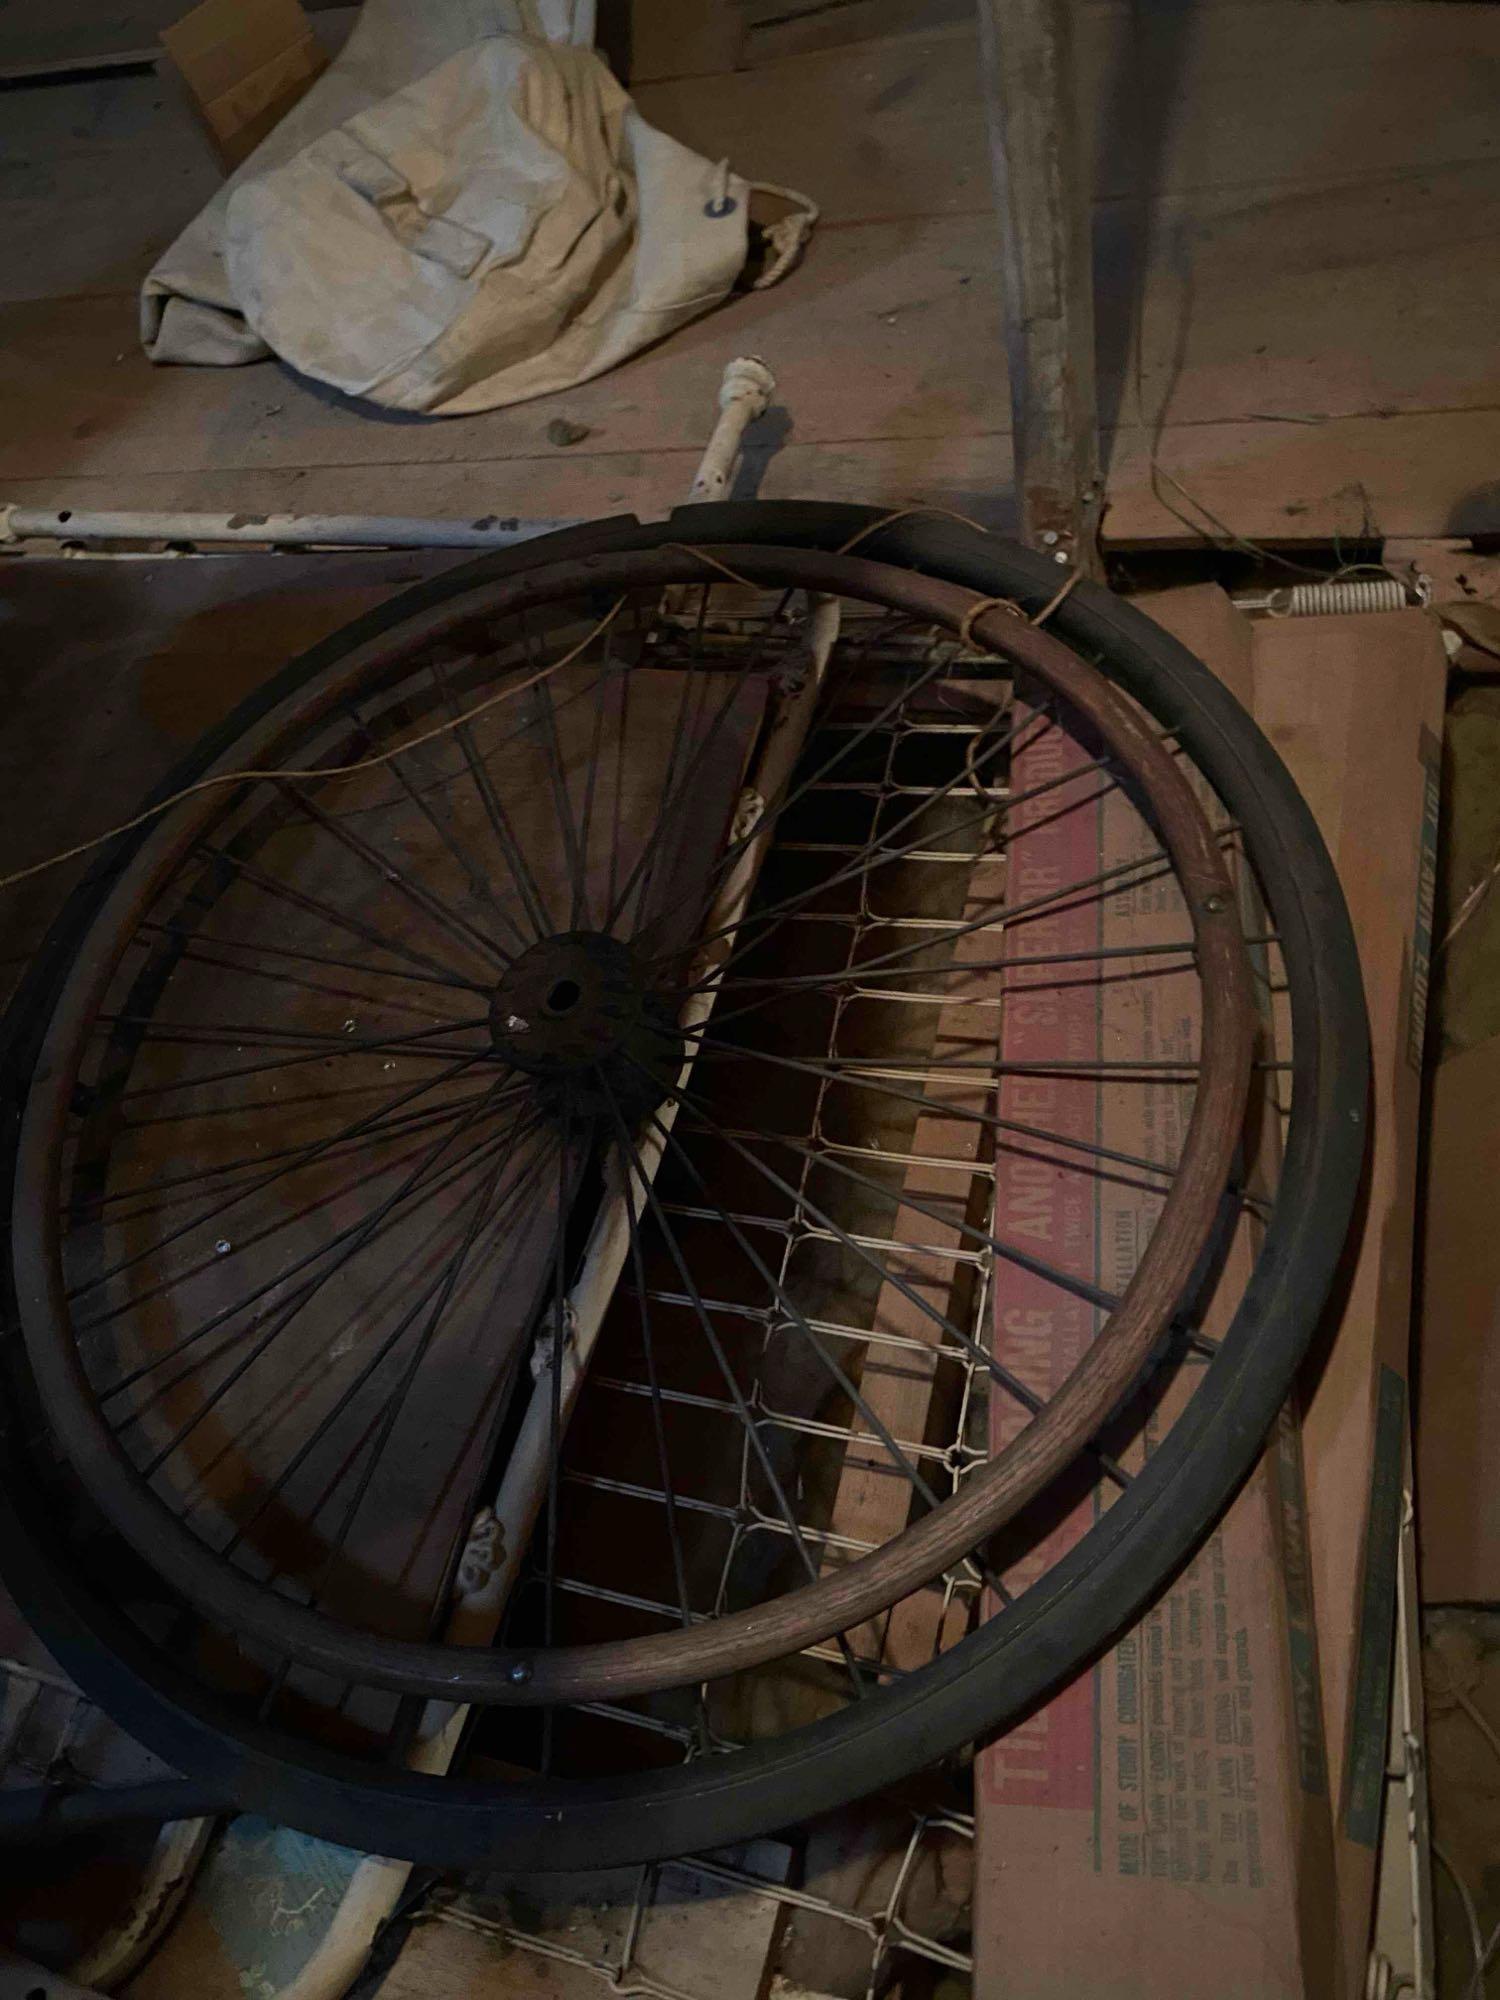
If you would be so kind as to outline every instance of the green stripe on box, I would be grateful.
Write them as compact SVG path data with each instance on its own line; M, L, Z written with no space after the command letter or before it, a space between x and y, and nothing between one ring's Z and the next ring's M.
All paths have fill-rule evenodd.
M1405 1384L1400 1374L1383 1367L1378 1388L1375 1441L1369 1502L1343 1816L1344 1831L1350 1839L1373 1850L1377 1845L1383 1811L1401 1518L1405 1423Z

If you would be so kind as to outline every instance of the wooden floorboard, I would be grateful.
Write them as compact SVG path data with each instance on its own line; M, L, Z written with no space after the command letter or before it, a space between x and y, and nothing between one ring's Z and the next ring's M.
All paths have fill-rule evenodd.
M545 456L545 427L559 407L589 431L567 458L698 444L725 354L741 347L762 354L777 372L799 443L951 437L1009 429L998 280L989 258L989 216L854 225L824 233L799 271L772 291L740 297L623 368L563 395L459 420L429 421L376 412L268 366L228 370L152 369L135 341L133 296L29 301L0 308L0 339L14 406L0 449L0 477L38 469L99 475L267 467L497 460ZM1138 374L1134 351L1139 237L1102 234L1098 301L1104 424L1296 420L1414 411L1485 409L1500 404L1500 373L1486 329L1500 304L1500 160L1382 188L1323 190L1312 210L1303 194L1224 195L1155 207Z
M1152 14L1113 3L1080 10L1078 40L1083 128L1092 137L1094 191L1100 199L1290 184L1318 187L1418 174L1437 166L1500 157L1500 18L1488 4L1429 5L1425 0L1368 0L1353 9L1298 0L1249 0L1239 6L1182 5ZM711 80L650 85L636 94L644 115L703 152L729 155L739 171L807 188L830 221L991 210L975 34L960 26L802 55Z
M1500 411L1338 418L1324 425L1246 422L1179 427L1162 441L1153 489L1149 432L1133 429L1105 438L1110 457L1107 541L1214 539L1212 517L1256 539L1453 535L1493 532L1500 522ZM23 505L324 512L405 512L466 519L488 514L570 519L625 512L658 517L682 500L697 463L696 448L490 461L415 462L158 474L64 475L0 479L0 498ZM990 432L942 439L866 439L819 445L785 444L763 454L754 441L738 494L946 506L1007 532L1015 528L1009 436ZM1183 483L1199 508L1168 481L1167 473Z
M0 10L0 74L27 71L42 65L59 65L128 56L157 47L160 30L179 20L189 9L190 0L65 0L48 8L30 4ZM300 0L306 11L319 12L340 4L340 0Z
M744 170L808 189L825 215L802 269L774 290L738 299L602 380L531 403L460 420L411 419L355 405L272 364L229 370L151 369L136 340L135 286L152 259L218 183L200 138L172 93L148 76L9 95L0 163L0 497L61 504L388 509L397 473L403 510L570 515L667 506L681 495L708 426L722 362L735 351L760 352L778 374L781 407L757 431L745 480L768 494L934 500L1003 524L1011 518L1008 392L972 33L955 27L805 54L722 76L643 86L638 100L655 122ZM1101 194L1095 220L1101 418L1110 489L1107 535L1182 538L1206 523L1161 469L1241 534L1451 533L1500 526L1495 474L1500 375L1492 329L1500 317L1500 8L1373 0L1357 9L1266 0L1181 10L1139 32L1125 8L1106 0L1083 10L1081 35ZM555 415L588 428L569 449L547 442Z

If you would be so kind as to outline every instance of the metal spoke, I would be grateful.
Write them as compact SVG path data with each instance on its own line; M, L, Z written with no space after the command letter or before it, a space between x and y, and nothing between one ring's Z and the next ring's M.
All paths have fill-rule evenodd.
M456 722L452 731L463 753L466 766L498 847L509 868L521 899L538 937L545 935L552 927L536 883L518 845L509 817L497 794L484 761L477 753L471 728L467 722ZM430 669L452 716L460 715L460 707L439 662L433 659Z
M510 1161L502 1158L474 1201L471 1217L459 1246L439 1276L425 1324L393 1392L387 1397L379 1428L326 1557L312 1600L316 1605L331 1578L335 1564L342 1555L353 1526L418 1373L447 1312L463 1268L484 1225L495 1220L494 1195Z
M817 1223L832 1234L858 1261L864 1263L984 1366L1000 1386L1035 1415L1043 1406L1040 1398L983 1348L863 1245L771 1168L766 1162L726 1132L710 1124L711 1131L786 1196L799 1202ZM996 1244L998 1254L1095 1306L1108 1311L1121 1302L1115 1297L1022 1251ZM785 1143L780 1134L775 1136L775 1144ZM685 1102L691 1102L679 1091L678 1096ZM660 1088L659 1077L651 1080Z
M334 1052L321 1046L308 1049L302 1048L299 1053L213 1071L203 1072L161 1084L133 1086L113 1095L108 1102L134 1103L247 1077L263 1075L330 1061ZM393 1038L362 1052L346 1041L339 1042L339 1051L345 1054L395 1054L404 1060L447 1062L455 1058L482 1060L495 1053L480 1046L444 1043L427 1038L450 1032L446 1025L409 1038Z
M1085 1060L1039 1058L1031 1061L976 1058L918 1057L906 1064L895 1061L883 1064L877 1058L833 1055L821 1059L822 1067L840 1081L866 1076L896 1076L920 1080L930 1074L943 1081L946 1073L991 1077L1034 1074L1093 1075L1115 1078L1145 1073L1189 1080L1199 1065L1190 1058L1104 1058ZM758 1048L702 1034L699 1038L700 1047L731 1060L756 1060L763 1054Z
M357 1230L354 1240L327 1269L321 1272L272 1322L267 1332L256 1342L249 1355L236 1364L198 1410L142 1468L143 1476L150 1479L287 1327L297 1318L305 1304L365 1246L403 1195L409 1192L424 1169L436 1162L473 1122L482 1108L482 1099L452 1133L446 1135L424 1154L422 1161L395 1194L385 1199Z
M701 926L718 893L726 869L779 818L781 811L792 801L784 795L781 802L768 804L757 814L755 824L745 835L732 838L709 873L695 922L688 933L695 949L711 942L723 933L701 934ZM766 650L763 645L740 667L741 685L745 684L762 663ZM794 592L789 591L784 594L775 616L780 618ZM843 747L836 757L844 757L860 738L856 737ZM712 585L705 587L703 606L706 611L707 594ZM643 895L638 906L638 917L646 902ZM642 926L638 923L636 935L640 934ZM700 652L702 615L700 611Z
M751 684L748 678L754 663L747 663L738 678L731 678L723 700L674 789L664 788L662 811L622 894L622 906L629 897L632 882L639 878L632 938L640 939L652 925L651 897L665 850L664 837L669 826L680 832L676 817L679 801L686 800L691 810L699 774L704 768L721 729L745 687ZM677 745L673 747L674 763Z
M239 1526L220 1554L227 1557L238 1547L342 1415L443 1284L447 1267L429 1282L426 1289L401 1317L397 1324L309 1436L302 1443L258 1502L254 1511ZM525 1176L494 1215L497 1222L529 1184L532 1175Z
M206 841L199 842L198 851L214 862L232 869L248 885L292 907L323 918L325 922L436 977L442 984L459 984L480 992L487 990L482 982L463 979L456 969L404 943L391 939L374 927L305 892L296 890L248 861Z
M941 1331L957 1339L971 1359L982 1365L998 1384L1033 1415L1041 1414L1046 1401L994 1358L993 1354L925 1301L889 1267L880 1264L869 1250L803 1197L803 1204L811 1215L935 1323ZM992 1237L983 1239L1006 1261L1040 1275L1101 1310L1113 1310L1122 1300L1042 1263ZM1123 1490L1132 1478L1116 1460L1091 1441L1086 1447L1110 1479ZM855 1182L888 1195L890 1191L854 1171L835 1157L825 1156L822 1161ZM901 1206L912 1206L956 1229L968 1230L969 1226L917 1204L904 1195L897 1198ZM751 1152L734 1142L736 1149L775 1183L779 1178Z
M220 1203L187 1220L147 1249L133 1254L99 1275L69 1290L69 1300L85 1295L199 1227L230 1212L243 1199L278 1180L288 1170L281 1166ZM309 1145L306 1162L319 1157L333 1146L365 1133L381 1117L475 1067L484 1058L472 1055L451 1064L438 1074L410 1087L384 1108L364 1115L324 1140Z
M774 925L811 900L852 879L866 880L875 870L906 859L930 846L930 834L924 832L903 844L891 844L902 829L927 814L935 803L972 779L968 767L935 789L892 827L879 831L845 867L774 904L752 910L738 925L726 927L697 941L703 946L734 931L735 948L724 962L725 968L764 943L764 936L754 934L766 923ZM1011 725L1010 729L974 761L973 770L1008 749L1030 747L1015 744L1016 732L1031 721L1041 720L1045 728L1053 725L1044 711L1032 711ZM943 828L944 840L1005 815L1006 808L989 799L979 812ZM746 932L752 933L748 946L740 943ZM976 850L974 860L982 859L982 850ZM1008 803L1021 803L1025 794Z
M649 894L667 830L676 825L677 808L686 799L690 808L698 796L697 781L724 724L747 684L746 671L730 677L728 688L698 746L679 777L676 772L681 736L686 723L681 715L662 783L662 803L655 825L609 911L603 928L610 930L621 921L635 891L635 922L633 934L638 936L648 922ZM690 673L684 677L691 688L694 678Z
M678 757L687 732L687 715L698 696L700 685L697 675L691 670L682 673L682 683L666 767L661 780L661 795L664 802L671 799L675 785ZM602 929L612 933L623 914L643 866L653 851L669 813L664 809L618 896L609 904ZM706 612L710 586L704 585L700 591L697 631L700 653L702 627ZM638 930L643 913L643 899L638 897L636 916Z
M109 1209L116 1209L111 1219L115 1224L136 1220L172 1205L171 1201L146 1204L138 1208L118 1210L116 1204L154 1194L170 1195L254 1169L258 1170L277 1161L300 1157L305 1147L285 1147L268 1153L261 1151L182 1173L162 1177L91 1196L73 1196L65 1210L71 1223L80 1223ZM381 1143L421 1130L453 1114L451 1107L438 1107L392 1120L377 1132ZM361 1154L364 1158L363 1143L356 1141Z
M730 843L721 854L710 878L711 884L717 884L764 828L775 824L784 813L816 786L868 737L885 727L916 694L952 665L957 650L951 649L945 653L937 653L929 667L909 683L873 718L853 731L833 756L806 779L785 791L779 800L769 802L752 832ZM698 941L705 945L712 940L704 938ZM897 619L897 624L911 621Z
M484 1494L493 1484L496 1453L508 1413L506 1396L497 1399L484 1444L474 1454L474 1473L469 1481L463 1506L457 1511L458 1524L444 1564L444 1581L434 1601L432 1634L451 1597L458 1568ZM526 1241L524 1230L517 1230L509 1255L494 1279L487 1321L504 1312L511 1303L511 1284ZM539 1188L550 1161L550 1146L540 1149L507 1199L507 1210L519 1206L522 1194ZM534 1325L535 1313L513 1315L518 1331L516 1342L501 1364L505 1371L513 1374L519 1365L527 1334ZM423 1704L415 1697L403 1697L403 1701L414 1701L418 1714ZM546 1122L539 1120L534 1131L547 1132Z
M998 1019L1006 996L1122 984L1145 978L1165 978L1197 972L1196 961L1189 959L1141 971L1099 971L1092 975L1046 980L1028 980L1009 985L997 985L981 993L928 992L914 986L867 987L856 969L833 975L815 990L842 1001L937 1008L955 1006L990 1009ZM720 1030L774 1008L786 997L770 989L771 981L759 997L736 1007L715 1006L714 1023ZM876 978L909 979L982 969L974 965L956 961L948 966L891 968ZM1011 969L1023 962L1011 960Z
M569 1165L572 1120L570 1107L564 1100L552 1248L552 1339L547 1385L549 1442L546 1509L547 1564L543 1618L545 1643L550 1646L554 1640L556 1584L559 1550L559 1490L562 1426L562 1372L567 1333L567 1290L566 1231L572 1199Z
M1035 966L1069 965L1184 954L1194 961L1197 942L1190 938L1185 941L1095 948L1058 953L1012 954L992 960L958 961L915 969L924 977L1024 970ZM896 968L883 972L855 964L844 971L796 975L739 975L725 983L725 990L762 989L781 991L859 982L866 978L896 978L913 976L911 968ZM1246 946L1280 942L1274 935L1245 938ZM1037 982L1041 990L1046 990L1055 982ZM715 1009L716 1021L725 1019ZM1029 983L1018 990L1031 990Z
M530 941L509 911L501 904L490 883L467 850L460 846L444 819L429 802L423 790L412 783L398 756L392 755L388 761L389 768L411 802L425 818L467 879L473 892L490 907L494 914L512 933L519 948L524 950ZM357 711L351 707L347 710L363 736L363 746L375 750L375 738Z
M144 919L138 927L140 935L164 935L210 945L219 950L232 950L264 956L271 956L353 972L385 981L395 980L426 986L443 986L468 993L477 990L473 982L455 977L440 977L432 973L411 971L398 967L373 967L366 962L274 944L259 938L252 940L228 939L196 929L188 930L170 921Z
M612 664L613 627L607 627L603 636L603 656L600 673L595 682L595 700L592 737L585 763L584 794L580 814L578 842L586 878L589 861L593 816L598 775L602 760L603 734L608 698L618 683ZM588 917L585 901L574 913L573 924L576 929L581 915Z
M360 1218L221 1309L157 1354L99 1392L100 1403L107 1403L244 1313L247 1309L358 1235L369 1218ZM410 1219L484 1161L512 1146L520 1133L508 1133L484 1142L471 1156L444 1169L435 1180L419 1179L398 1192L389 1214L393 1216L411 1202L403 1219ZM244 1334L236 1333L201 1361L161 1385L154 1393L159 1398L169 1393L181 1381L227 1352ZM415 1152L405 1154L385 1170L393 1172L417 1156ZM120 1428L140 1417L142 1411L121 1421ZM325 1204L320 1202L302 1213L306 1214Z
M1084 901L1097 901L1126 889L1134 890L1173 871L1168 857L1159 849L1147 855L1135 857L1012 906L1003 898L987 906L979 915L918 942L880 954L866 963L874 968L900 962L938 942L950 942L998 924L1002 928L1054 911L1085 890L1104 890L1104 896L1088 896ZM733 951L714 972L695 984L679 990L686 997L718 982L739 957L758 947L752 944ZM1154 872L1129 880L1121 880L1148 866Z
M432 924L482 958L502 967L510 962L510 955L430 890L414 881L389 853L382 854L351 829L329 815L304 791L281 779L276 787L285 799L399 893Z
M830 1168L901 1207L907 1207L976 1240L1005 1261L1038 1276L1105 1312L1117 1310L1123 1298L1046 1262L1020 1246L1005 1241L856 1172L836 1153L819 1153L780 1133L766 1135L769 1142ZM849 1249L874 1265L873 1254L795 1189L709 1114L702 1103L677 1087L677 1100L694 1113L710 1135L723 1141L836 1236ZM946 1331L963 1341L966 1337L893 1273L877 1265L883 1276Z
M555 804L569 880L569 929L579 929L581 917L586 921L585 859L580 842L565 771L552 696L544 680L531 690L532 701L543 722L547 767Z
M367 1006L377 1003L382 1010L431 1020L432 1008L413 999L399 999L389 994L373 995L367 990L318 980L281 968L246 964L217 952L184 947L174 953L174 964L201 964L234 973L238 978L268 981L279 987L288 987L337 1001Z
M838 1361L824 1347L801 1310L777 1280L734 1218L710 1198L707 1183L674 1133L653 1113L650 1119L703 1195L709 1211L724 1225L741 1250L767 1284L789 1319L803 1336L824 1369L887 1450L898 1470L930 1508L939 1504L937 1495Z
M604 892L605 913L615 909L624 835L624 817L626 793L626 747L630 737L631 688L634 675L627 672L620 681L620 714L615 763L612 825L609 830L607 875ZM611 929L607 913L602 928ZM639 620L639 604L634 609ZM637 641L641 637L637 626Z
M147 1031L129 1038L135 1043L160 1043L211 1047L276 1046L306 1047L346 1054L388 1053L405 1049L414 1044L430 1043L438 1036L488 1028L490 1016L444 1019L428 1027L387 1036L359 1037L348 1033L284 1027L263 1023L208 1023L160 1020L156 1016L102 1011L93 1018L100 1028L132 1027ZM204 1079L186 1078L179 1088Z
M712 1036L679 1029L685 1038L698 1040L700 1050L725 1061L764 1062L904 1101L943 1117L981 1124L988 1128L1055 1141L1118 1163L1164 1173L1175 1173L1175 1167L1089 1142L1070 1138L1008 1118L893 1087L892 1079L922 1080L925 1071L893 1068L883 1071L871 1064L860 1070L842 1070L830 1065L839 1059L807 1060L779 1055L767 1050L717 1042ZM1121 1081L1140 1072L1111 1063L1013 1063L998 1059L984 1068L986 1074L1090 1074ZM1149 1070L1145 1073L1170 1082L1192 1083L1193 1076ZM1173 1063L1169 1072L1193 1070L1193 1064Z

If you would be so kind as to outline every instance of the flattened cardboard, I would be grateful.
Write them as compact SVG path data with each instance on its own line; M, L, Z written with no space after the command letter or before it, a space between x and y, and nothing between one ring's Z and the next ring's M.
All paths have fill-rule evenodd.
M329 60L298 0L208 0L161 33L161 39L224 166L232 169L249 156L321 72Z
M1300 1437L1289 1411L1255 1474L1203 1551L1132 1634L1019 1729L982 1752L977 1768L976 1992L1125 2000L1170 1992L1180 2000L1323 1995L1333 1990L1332 1847L1306 1549ZM1133 1181L1003 1160L997 1178L997 1236L1014 1233L1050 1262L1115 1291L1133 1267L1161 1199ZM1008 1006L1004 1033L1007 1058L1034 1063L1153 1051L1186 1060L1197 1046L1196 986L1187 974L1056 987ZM1070 754L1056 734L1019 753L1014 790L1052 781L1046 813L1017 812L1012 832L1013 901L1145 852L1151 835L1118 793L1093 803L1042 765ZM1181 1141L1189 1092L1159 1075L1100 1091L1062 1076L1017 1078L1003 1114L1090 1139L1102 1115L1105 1144L1141 1157L1171 1159ZM997 1284L997 1347L1034 1389L1053 1390L1095 1333L1096 1310L1021 1272ZM1031 956L1161 944L1187 935L1176 885L1161 875L1128 894L1059 908L1018 943ZM1146 607L1216 669L1243 701L1250 697L1251 628L1216 588L1173 593ZM1236 1296L1254 1249L1254 1218L1243 1216L1225 1253L1219 1312ZM1047 1565L1090 1526L1094 1498L1054 1527L1041 1554ZM1136 1463L1170 1416L1170 1400L1125 1455ZM1274 1149L1279 1137L1274 1105L1259 1123L1263 1142ZM1001 1407L997 1444L1023 1419Z
M1310 1354L1303 1385L1311 1557L1337 1838L1340 1919L1350 1992L1361 1991L1372 1915L1386 1744L1411 1314L1414 1208L1447 660L1435 620L1417 611L1262 622L1256 626L1253 662L1255 714L1312 806L1338 870L1359 944L1372 1041L1372 1131L1365 1183L1338 1293Z

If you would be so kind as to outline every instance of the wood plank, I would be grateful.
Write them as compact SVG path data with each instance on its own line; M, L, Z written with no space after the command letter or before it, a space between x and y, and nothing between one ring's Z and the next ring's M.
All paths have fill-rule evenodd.
M1125 4L1086 9L1078 22L1081 116L1093 136L1095 197L1271 185L1327 186L1396 177L1500 154L1500 124L1492 111L1500 86L1500 15L1469 0L1439 9L1407 0L1369 0L1357 9L1255 0L1253 4L1165 9L1139 26ZM644 116L714 158L727 153L739 172L801 187L821 204L826 222L990 210L976 39L968 26L810 54L702 83L650 85L636 94ZM1417 103L1441 108L1441 116L1414 116Z
M1080 24L1085 121L1095 133L1095 193L1105 201L1129 193L1142 179L1157 192L1377 181L1500 156L1500 123L1493 115L1500 55L1500 15L1483 5L1430 6L1370 0L1356 12L1267 0L1262 5L1217 8L1195 24L1189 62L1154 44L1124 66L1119 9L1089 10ZM823 206L822 256L832 222L951 213L991 214L974 35L965 27L798 58L734 75L645 85L636 92L642 112L667 131L743 172L804 188ZM160 78L145 76L9 95L0 147L0 232L10 245L0 297L56 296L80 291L133 290L142 272L219 185L220 174L185 108ZM1425 231L1408 234L1393 221L1390 240L1422 259ZM1164 65L1176 89L1151 97L1151 80ZM1441 118L1412 118L1413 101L1442 105ZM1334 99L1325 88L1330 62L1341 80ZM1243 16L1263 25L1250 37Z
M0 385L10 413L0 448L0 479L41 473L182 472L222 468L553 459L701 445L726 352L752 349L771 361L799 444L1006 432L1010 419L990 218L964 216L829 230L784 285L740 298L605 377L555 396L468 418L434 421L379 414L269 364L233 370L153 369L135 343L133 300L109 298L37 301L0 308ZM1135 372L1128 242L1114 244L1100 282L1101 404L1106 426L1166 412L1174 425L1500 406L1500 359L1480 331L1500 318L1500 161L1387 188L1376 205L1364 189L1331 190L1312 205L1299 195L1221 196L1199 212L1164 206L1153 221L1159 248L1140 323L1144 365ZM560 412L590 431L579 447L548 446L545 427Z
M67 5L46 9L31 7L0 13L0 69L11 71L61 66L70 63L116 59L144 50L160 53L153 47L161 30L178 20L187 11L192 0L67 0ZM315 14L343 4L343 0L300 0L306 10Z
M1253 638L1254 715L1310 805L1336 866L1357 940L1371 1039L1370 1148L1339 1282L1302 1366L1309 1561L1329 1768L1328 1796L1336 1803L1338 1886L1346 1963L1362 1971L1372 1903L1392 1627L1365 1563L1384 1533L1397 1531L1412 1317L1413 1237L1422 1095L1421 1030L1430 937L1429 833L1437 810L1438 738L1443 726L1448 663L1433 619L1412 609L1383 615L1257 621Z
M742 51L743 66L753 66L803 53L910 34L972 21L974 0L758 0L750 7Z
M605 1990L596 1974L583 1966L545 1957L508 1943L503 1936L465 1927L453 1921L419 1923L410 1934L397 1961L379 1985L385 2000L597 2000Z
M274 368L151 371L138 351L130 297L20 302L0 311L5 493L60 504L385 507L391 471L413 467L409 505L461 517L492 511L574 514L671 505L702 442L726 352L755 348L778 370L783 406L753 439L747 487L762 469L765 492L928 500L1010 522L1009 419L988 188L962 186L966 35L958 32L798 59L767 70L665 95L683 131L708 103L737 158L736 117L782 151L762 158L781 177L809 180L836 213L894 204L896 218L821 230L803 267L782 287L736 301L599 382L510 410L442 422L374 413ZM1483 7L1410 8L1372 0L1346 78L1364 124L1358 138L1279 115L1251 157L1206 156L1221 184L1169 194L1143 218L1136 205L1105 202L1096 214L1101 408L1110 492L1106 537L1191 539L1207 523L1166 479L1151 480L1149 427L1164 419L1158 461L1239 534L1455 533L1498 526L1493 452L1500 371L1485 333L1500 307L1500 270L1488 247L1500 230L1500 130L1461 78L1440 122L1383 114L1403 50L1410 89L1437 89L1486 66L1463 58L1500 42L1500 16ZM77 129L31 124L6 141L12 199L0 213L20 247L6 266L11 291L131 287L163 238L209 191L162 121L137 81L23 95L91 106ZM1235 72L1247 13L1297 32L1276 51L1283 69L1350 18L1345 9L1262 5L1214 7L1197 25L1197 60ZM812 99L839 92L864 121L852 143L832 145ZM1191 174L1202 121L1186 108L1163 179ZM545 427L559 413L590 428L580 447L549 446ZM1143 232L1151 247L1137 371L1134 293ZM115 214L100 222L97 190L128 151ZM923 224L913 212L947 201L955 211ZM1318 190L1297 177L1315 171L1342 177ZM1435 167L1444 150L1489 157ZM1420 48L1401 24L1422 16Z
M148 269L220 187L225 174L175 75L165 66L160 72L6 92L0 130L0 238L8 248L0 278L0 299L106 292L133 294ZM314 27L330 54L341 47L358 15L355 7L335 5L316 13ZM179 17L187 7L173 0L164 19ZM0 21L0 47L7 45Z
M1322 424L1236 422L1169 427L1158 446L1159 462L1236 533L1261 540L1373 535L1467 534L1500 530L1500 410L1337 418ZM159 474L68 474L4 479L4 499L26 505L270 511L383 511L397 482L405 511L467 520L482 512L579 518L628 510L652 518L678 504L697 464L697 449L532 458L479 466L467 462L225 470ZM753 467L744 487L768 498L815 498L947 507L1013 533L1008 439L999 432L938 439L877 438L825 445L788 443ZM1105 542L1156 541L1192 545L1218 533L1167 483L1152 491L1150 433L1134 427L1115 434Z
M599 10L598 46L616 73L632 90L650 81L710 76L734 68L739 60L745 26L735 0L615 0L614 6L607 1Z
M149 267L222 183L223 174L179 93L166 78L152 74L7 93L0 128L0 235L8 249L0 279L0 296L7 300L95 292L132 294ZM117 347L137 345L133 326Z
M1031 545L1053 545L1095 581L1102 575L1097 530L1102 487L1099 449L1091 189L1081 139L1072 0L979 0L979 43L999 244L1000 291L1010 388L1017 492L1023 538Z

